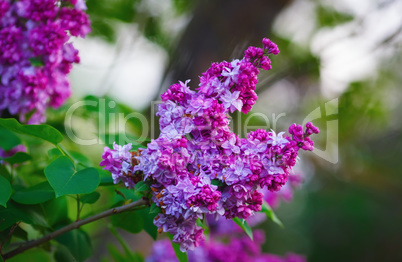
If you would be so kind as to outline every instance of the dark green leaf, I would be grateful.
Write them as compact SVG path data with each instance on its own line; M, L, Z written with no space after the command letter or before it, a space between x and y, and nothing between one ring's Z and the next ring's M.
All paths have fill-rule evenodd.
M3 160L7 162L11 165L22 163L28 161L32 159L30 155L24 152L18 152L12 156L7 158L3 158Z
M71 231L64 234L56 238L57 241L67 247L67 248L71 253L76 260L79 261L83 261L91 256L92 250L89 237L88 236L85 232L79 229L78 229Z
M114 179L110 176L111 177L101 177L100 182L100 186L105 186L114 185L113 180Z
M61 156L63 156L62 152L59 152L61 151L57 148L53 148L49 150L48 153L48 154L50 161L52 161Z
M171 243L177 258L179 261L180 262L188 262L188 260L187 253L180 250L180 245L176 243L173 242L173 235L172 235L168 233L169 238L171 241Z
M125 212L111 216L110 220L114 226L125 230L131 233L138 233L142 231L144 227L144 218L139 211L130 211L129 212Z
M55 197L55 194L52 188L49 184L48 182L44 182L28 188L26 188L18 191L13 194L12 199L18 203L23 204L27 204L29 205L43 203Z
M156 239L158 234L157 230L159 229L154 225L153 221L156 215L158 215L159 214L151 213L150 210L152 208L145 208L147 209L138 210L144 218L144 229L155 241Z
M122 254L121 254L120 250L114 245L110 244L106 246L110 254L113 259L114 262L126 262L128 261L126 257Z
M5 165L0 164L0 175L7 179L9 181L11 181L12 177L10 173L6 167Z
M16 237L26 241L28 241L28 233L19 226L17 226L14 230L12 235L14 236L12 237Z
M15 134L9 130L3 127L0 127L0 148L4 150L5 151L7 151L11 149L20 144L21 144L21 140Z
M141 181L139 182L135 185L135 189L134 187L136 193L144 195L150 192L150 186L148 181Z
M223 186L223 182L219 180L215 179L213 179L212 181L211 179L211 184L217 186Z
M278 225L283 228L284 227L283 224L276 215L272 209L266 201L264 201L260 212L261 212L265 213L268 218Z
M68 205L67 201L66 196L63 197L55 198L43 204L44 215L49 225L53 226L52 227L56 226L70 223L70 221L68 217Z
M161 213L161 209L160 207L156 205L157 204L153 202L150 207L150 212L148 213L153 214L157 214Z
M0 176L0 205L7 207L7 203L10 197L12 192L12 188L9 181L7 179L2 176Z
M9 201L7 206L7 208L0 207L0 221L3 221L0 224L0 231L4 230L4 229L9 227L19 221L20 221L42 228L49 228L49 225L43 215L42 211L39 206L28 205L24 205L18 204L12 201Z
M77 172L75 170L74 165L68 157L63 156L58 158L51 163L45 169L45 174L50 184L56 193L56 197L69 194L87 194L93 192L98 186L100 182L99 175L95 168L86 168L81 170Z
M93 192L89 194L84 195L80 197L80 201L83 203L90 204L94 204L100 197L100 193L95 191L96 192Z
M247 235L253 240L253 233L251 228L248 224L246 220L241 221L240 219L236 217L237 218L233 218L233 221L244 230Z
M44 64L41 58L42 57L31 57L33 58L29 58L29 60L32 66L37 67L44 66Z
M22 125L16 120L12 118L8 118L10 119L0 119L0 126L12 131L15 132L32 136L42 139L56 145L62 141L63 137L61 133L56 129L48 125Z
M54 258L56 262L69 262L74 261L74 257L73 256L66 246L62 245L58 245L56 249L54 254Z

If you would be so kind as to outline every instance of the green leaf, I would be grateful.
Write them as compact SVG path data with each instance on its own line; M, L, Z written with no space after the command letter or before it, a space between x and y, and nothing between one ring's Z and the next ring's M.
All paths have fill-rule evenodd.
M11 149L20 144L21 144L21 140L15 134L9 130L3 127L0 127L0 148L4 150L5 151L7 151Z
M149 213L152 214L157 214L161 213L161 209L160 207L156 205L157 204L153 202L150 207L150 209Z
M114 185L113 180L114 179L110 176L111 177L101 177L100 182L100 186L107 186Z
M7 162L11 165L22 163L28 161L32 159L30 155L24 152L17 152L17 153L10 157L6 158L0 158L1 159Z
M96 192L92 192L92 193L81 196L80 195L80 200L82 203L89 204L94 204L100 197L100 193L95 191Z
M32 136L42 139L56 145L62 141L63 137L61 133L56 129L48 125L22 125L16 120L12 118L4 119L0 118L0 126L1 126L9 130L14 132Z
M0 231L4 230L19 221L20 221L42 228L49 228L49 225L45 218L41 209L39 206L29 205L24 205L18 204L12 201L9 201L7 207L7 208L0 207L0 221L3 221L0 224Z
M206 222L205 216L203 220L202 220L198 218L197 218L196 222L197 226L202 227L204 230L204 234L207 236L209 236L209 228Z
M12 178L11 174L10 173L6 167L4 166L6 165L1 165L0 163L0 175L7 179L7 180L11 182Z
M48 155L50 160L50 162L55 160L57 158L64 155L62 153L58 148L53 148L48 151Z
M69 262L74 261L74 257L73 256L66 246L62 245L59 244L56 249L54 254L54 258L56 262Z
M151 191L150 186L148 181L142 181L138 182L135 186L135 188L134 188L136 193L140 194L145 195Z
M2 176L0 176L0 205L7 207L7 203L10 198L12 192L12 188L9 181L5 178Z
M69 224L70 222L69 218L68 217L68 205L66 196L63 197L55 198L47 202L42 204L43 208L44 215L49 225L53 227L61 225Z
M144 229L155 241L157 238L158 233L157 231L158 229L154 224L153 222L154 218L159 214L151 213L151 208L148 208L139 210L138 211L144 219Z
M67 247L67 248L71 253L76 260L79 261L83 261L91 256L92 250L89 237L88 236L85 232L79 229L77 229L66 233L56 238L56 242L57 241Z
M69 153L72 158L78 163L81 163L88 167L92 166L91 160L86 156L78 152L72 151L69 152Z
M20 190L14 193L12 197L13 200L18 203L23 204L31 205L36 204L43 203L55 197L55 194L52 188L49 184L49 183L45 181L34 186Z
M33 67L39 67L44 66L44 64L41 58L42 57L33 57L28 59Z
M268 218L278 225L283 228L284 227L283 224L276 215L272 209L266 201L264 201L260 212L261 212L265 213Z
M114 226L125 230L131 233L138 233L142 231L144 227L144 217L137 211L128 211L130 212L125 212L111 216L110 220Z
M106 246L110 254L113 259L114 262L126 262L128 261L126 257L122 254L121 255L120 250L114 245L110 244Z
M173 242L173 235L168 233L168 236L171 241L171 243L177 258L179 261L180 262L188 262L188 260L187 253L180 250L180 245L176 243Z
M219 186L223 186L223 182L219 180L215 179L212 179L211 182L212 185Z
M253 233L251 228L248 224L246 220L241 221L239 218L235 217L234 219L233 217L233 220L238 226L242 228L249 237L253 240Z
M50 184L55 192L57 197L69 194L87 194L95 191L98 186L100 182L99 175L95 168L86 168L81 170L77 172L75 170L74 165L68 157L63 156L58 158L49 164L45 169L45 174Z

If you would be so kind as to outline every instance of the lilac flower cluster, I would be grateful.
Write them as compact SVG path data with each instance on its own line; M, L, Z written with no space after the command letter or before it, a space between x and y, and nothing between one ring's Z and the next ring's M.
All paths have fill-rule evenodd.
M80 61L78 54L72 43L67 43L72 35L83 37L90 32L90 24L88 16L83 12L86 8L84 0L22 0L18 1L0 0L0 115L6 110L11 114L20 116L20 121L36 124L45 122L45 111L48 106L55 107L60 107L70 95L70 90L67 75L72 68L72 64Z
M259 69L271 69L268 54L276 54L280 51L269 39L263 39L264 48L249 47L241 60L234 60L230 62L213 63L209 69L201 75L198 91L192 91L188 86L188 81L172 85L162 96L162 102L159 106L158 112L161 134L134 158L133 167L124 167L125 163L130 163L129 154L125 154L124 160L113 156L123 148L118 146L111 150L106 148L101 165L113 173L115 181L122 179L128 187L134 186L126 181L127 177L133 178L133 185L139 176L152 182L152 201L162 209L162 213L155 217L154 224L162 231L173 235L173 242L180 243L182 251L191 250L198 246L203 239L203 229L195 224L198 217L202 219L204 214L212 214L216 216L223 216L229 219L236 217L244 219L261 210L263 195L260 191L264 187L271 191L277 191L286 183L296 161L299 149L313 150L313 143L309 137L313 133L318 133L318 129L308 122L305 132L302 126L293 124L289 129L290 136L286 136L283 131L277 135L274 131L258 130L249 133L246 138L241 138L229 129L230 120L228 114L237 111L248 113L257 98L255 91Z
M306 262L306 260L303 256L291 253L287 254L283 257L276 255L261 252L260 246L264 243L264 236L263 232L259 230L254 230L254 242L246 235L238 237L230 237L226 243L212 237L198 248L193 251L187 252L189 261L206 262L233 262L237 261L252 262L256 261L259 262ZM154 243L151 255L146 258L146 262L178 262L176 256L169 240L163 239Z

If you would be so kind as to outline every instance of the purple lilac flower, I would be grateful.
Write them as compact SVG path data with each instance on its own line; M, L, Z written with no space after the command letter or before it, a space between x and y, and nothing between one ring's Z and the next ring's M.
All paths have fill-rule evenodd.
M62 105L71 93L67 75L70 71L73 63L79 63L78 52L69 41L70 35L84 37L90 32L90 24L88 16L82 10L86 9L85 2L81 0L62 1L62 6L58 0L22 0L18 1L0 0L0 74L1 78L0 87L0 115L6 111L13 115L19 115L20 121L35 124L45 122L45 112L48 106L56 108Z
M131 159L126 150L123 158L115 156L116 152L122 149L116 147L112 150L105 148L101 165L111 172L115 182L123 180L127 187L133 187L139 177L152 182L152 201L163 210L155 217L154 224L159 228L159 232L167 232L173 235L173 241L180 244L182 251L191 250L200 245L203 239L203 229L196 225L196 221L205 215L222 216L228 219L236 217L246 219L260 210L264 199L260 188L271 191L278 191L285 185L296 161L299 149L312 150L314 145L309 136L319 130L308 122L306 132L300 125L292 125L289 129L290 136L285 136L282 131L278 134L264 130L257 130L249 133L246 138L240 138L229 129L230 119L228 114L237 110L247 114L258 97L254 92L259 70L267 68L261 62L269 54L275 53L272 44L267 43L265 48L248 47L242 59L230 62L213 63L209 69L201 75L198 91L191 91L188 86L189 81L174 84L161 96L162 100L158 113L161 132L159 137L148 144L147 148L132 154Z
M204 243L198 248L192 251L187 252L189 261L202 262L238 262L236 261L252 262L256 261L261 262L306 262L304 256L292 253L288 253L283 256L265 253L262 252L260 247L265 241L264 236L262 231L256 230L254 232L254 242L248 236L242 235L238 236L231 234L225 242L215 236L211 236L209 240ZM150 255L146 259L147 262L163 262L167 261L172 262L178 262L178 261L170 242L168 239L163 239L155 242Z

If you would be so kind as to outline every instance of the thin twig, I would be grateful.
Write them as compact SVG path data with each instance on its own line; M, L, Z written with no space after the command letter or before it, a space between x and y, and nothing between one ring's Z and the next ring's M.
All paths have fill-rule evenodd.
M82 220L76 221L45 236L39 239L32 241L26 243L26 244L19 247L3 255L4 260L12 257L34 247L36 247L44 243L61 235L74 229L77 229L84 225L97 220L116 214L131 210L135 207L144 206L149 206L149 201L145 199L140 200L136 201L126 205L110 209L96 215L87 218Z

